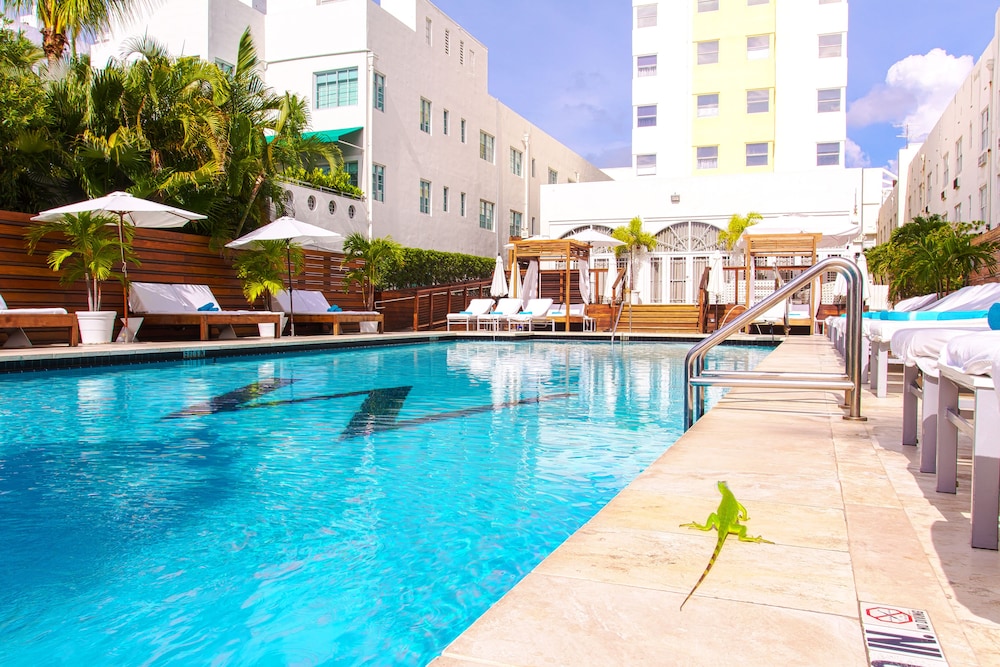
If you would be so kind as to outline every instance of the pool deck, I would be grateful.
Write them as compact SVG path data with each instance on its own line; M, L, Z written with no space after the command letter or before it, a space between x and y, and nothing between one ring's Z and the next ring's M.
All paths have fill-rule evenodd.
M867 665L859 602L927 611L949 665L1000 665L1000 552L970 548L969 502L970 468L968 440L961 440L958 495L936 493L934 475L918 473L916 448L901 446L901 397L898 379L884 400L864 390L861 403L866 422L843 421L842 394L768 389L734 389L647 470L451 644L431 665L439 667L568 665L832 665ZM271 352L337 344L360 345L429 337L408 334L287 339L0 350L0 361L72 359L162 353ZM679 527L683 522L702 521L719 505L718 480L725 480L749 512L748 534L764 536L775 544L742 543L730 537L710 575L683 609L678 606L703 571L715 545L717 535ZM820 336L790 337L765 360L760 369L839 371L844 367L828 341ZM941 665L925 658L908 660L911 665Z
M901 395L879 399L866 390L862 400L867 422L844 421L840 394L766 389L735 389L638 478L459 637L432 663L433 667L588 665L868 665L859 602L927 611L949 665L1000 665L1000 553L970 548L968 442L963 453L958 496L936 493L933 475L918 473L915 447L901 446ZM678 606L705 568L717 535L679 527L687 521L703 522L719 503L716 481L725 480L749 512L748 534L765 536L776 544L742 543L730 537L710 575L681 612ZM843 365L825 337L789 337L760 367L775 370L842 370ZM909 659L901 663L936 665L945 663Z

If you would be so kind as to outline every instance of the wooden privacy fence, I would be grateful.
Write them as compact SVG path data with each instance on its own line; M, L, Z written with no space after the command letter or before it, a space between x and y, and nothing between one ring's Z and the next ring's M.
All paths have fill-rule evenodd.
M239 251L209 249L209 237L185 233L178 230L140 229L135 232L134 251L142 265L129 264L128 270L129 280L168 283L206 284L210 287L224 309L245 309L249 307L242 293L242 285L233 268L231 259ZM65 286L59 284L59 275L51 271L46 264L47 254L60 246L60 240L54 236L43 239L32 256L27 254L24 236L31 223L29 214L0 211L0 292L9 307L62 307L72 311L87 309L86 291L83 282ZM345 294L343 280L346 269L342 254L306 250L304 271L293 279L295 289L321 290L329 301L349 310L363 309L363 297L355 286ZM118 281L104 283L102 308L122 312L122 291ZM264 309L263 301L259 301L251 307Z

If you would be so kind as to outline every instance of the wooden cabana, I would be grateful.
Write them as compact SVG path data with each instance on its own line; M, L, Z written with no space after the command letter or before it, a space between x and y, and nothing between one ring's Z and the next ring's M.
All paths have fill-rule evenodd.
M744 234L745 250L745 270L746 284L745 305L749 308L752 304L757 265L757 259L762 257L775 258L775 262L772 268L776 270L784 270L801 271L817 263L817 250L823 237L822 233L791 233L789 234ZM816 285L810 291L810 313L815 314L818 307ZM779 258L791 258L792 264L779 264ZM811 334L813 331L814 321L811 316L808 322ZM800 258L797 264L794 258Z
M512 271L517 270L517 260L522 259L535 259L539 261L539 270L543 261L565 262L565 274L564 287L565 291L564 314L566 331L569 332L570 322L571 285L572 261L577 260L589 261L590 247L588 243L572 239L526 239L514 241L510 254L510 266ZM516 293L510 296L518 296Z

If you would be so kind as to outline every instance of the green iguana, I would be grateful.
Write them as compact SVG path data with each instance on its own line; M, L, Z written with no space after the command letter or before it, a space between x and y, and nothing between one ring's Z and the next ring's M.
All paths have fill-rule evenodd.
M720 553L727 538L730 534L737 535L740 542L774 543L761 537L747 537L746 532L747 528L739 522L749 520L746 508L738 502L725 481L718 481L718 489L723 496L717 510L709 515L704 525L693 522L684 524L680 527L690 527L709 532L714 527L718 532L717 544L705 570L680 606L681 610L707 576L714 565Z

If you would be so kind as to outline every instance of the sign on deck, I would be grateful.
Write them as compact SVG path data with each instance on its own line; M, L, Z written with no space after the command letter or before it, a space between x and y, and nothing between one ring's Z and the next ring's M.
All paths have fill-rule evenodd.
M948 664L926 611L900 606L861 602L860 607L862 626L871 667L940 667Z

